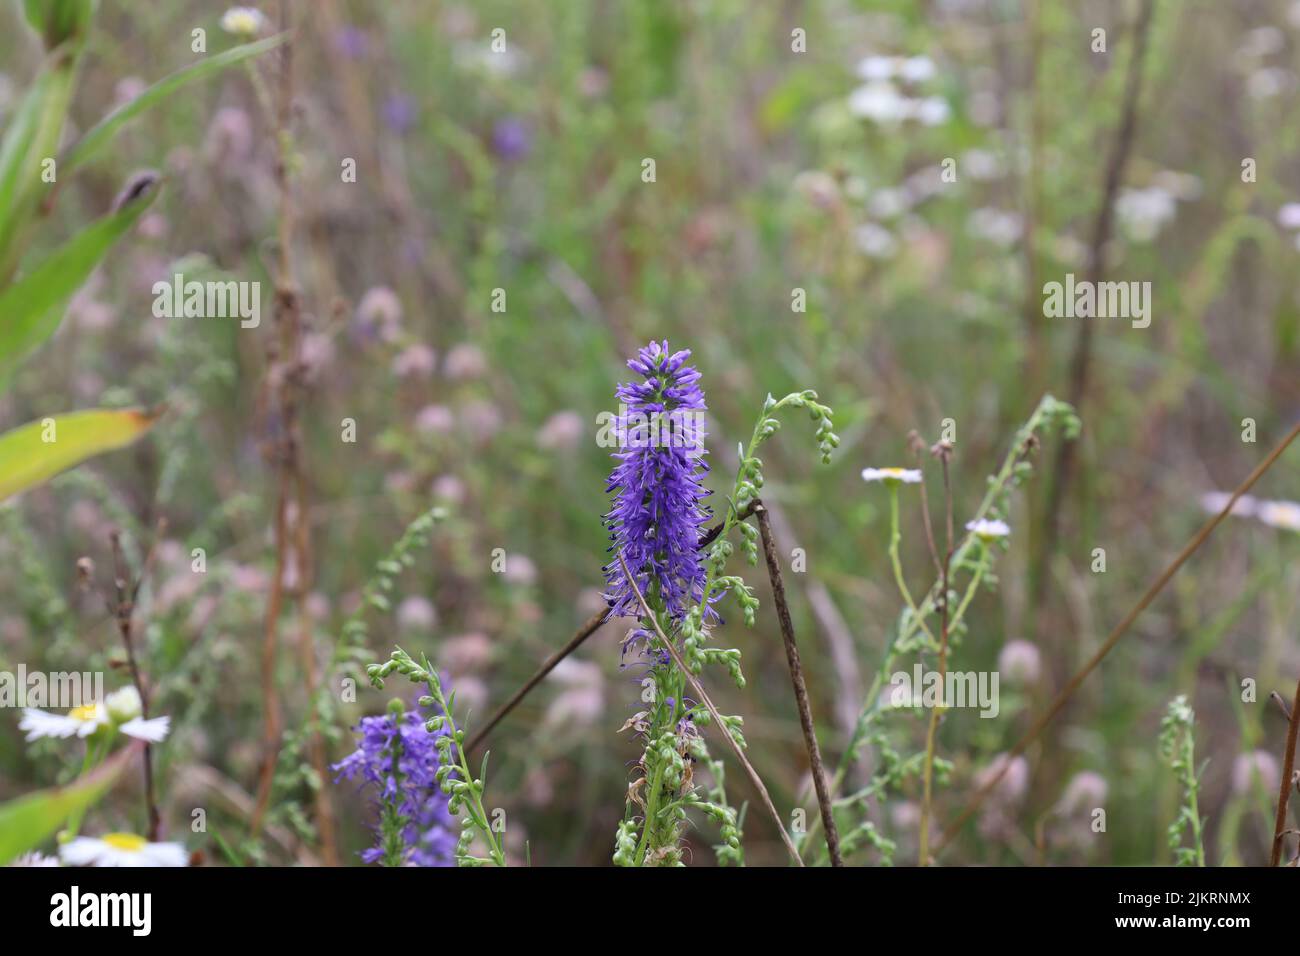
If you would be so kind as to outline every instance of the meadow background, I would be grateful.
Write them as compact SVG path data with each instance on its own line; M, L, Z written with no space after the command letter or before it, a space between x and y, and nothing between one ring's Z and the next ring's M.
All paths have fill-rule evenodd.
M1107 278L1152 282L1152 322L1043 318L1042 283L1086 273L1143 4L1133 2L608 0L358 3L295 3L292 261L301 296L301 460L309 567L291 569L303 599L285 601L273 684L289 731L307 720L306 659L329 687L344 675L331 660L362 587L409 521L436 504L449 513L397 582L392 615L370 615L368 647L426 652L450 678L471 731L601 604L609 457L595 437L630 355L652 338L692 351L708 401L714 497L723 496L765 396L812 386L834 410L842 444L829 467L818 464L806 422L790 421L763 453L782 557L802 547L808 569L786 577L824 754L836 765L900 604L887 559L887 497L861 480L862 467L910 464L909 429L932 441L954 419L956 517L968 516L1041 393L1068 398L1081 323L1094 322L1074 479L1056 508L1048 494L1060 439L1047 439L1014 510L997 592L977 596L955 668L993 670L1008 642L1025 641L995 720L955 714L943 724L938 751L955 765L935 801L939 821L950 820L981 778L1206 517L1201 496L1234 487L1300 413L1300 238L1299 5L1279 0L1157 2L1132 136L1105 249ZM139 120L62 190L29 255L106 210L131 171L152 166L166 175L159 199L76 298L61 328L0 399L4 427L79 407L167 404L167 414L145 439L0 506L0 669L108 670L110 685L125 680L115 622L77 582L80 557L108 575L112 527L137 567L154 551L137 612L144 672L174 733L155 754L164 832L216 863L327 862L313 787L329 791L339 861L368 844L366 800L284 757L263 835L248 832L262 751L264 618L273 574L278 468L266 455L283 423L274 401L277 136L245 70L198 83ZM1195 705L1208 862L1259 863L1267 858L1285 720L1268 693L1290 695L1299 669L1297 531L1240 518L1224 525L1077 694L943 861L1005 865L1166 863L1179 786L1155 744L1162 713L1177 693ZM637 744L616 732L637 706L637 680L619 666L625 621L605 625L492 733L488 802L508 812L507 852L536 865L607 865ZM191 29L206 27L210 53L235 43L218 28L223 3L105 3L98 12L69 121L81 130L143 85L192 62ZM742 568L763 603L754 629L730 619L716 644L743 650L748 688L710 681L721 710L745 715L750 756L783 812L806 799L807 762L765 574ZM151 284L174 274L262 282L263 323L153 317ZM72 778L80 761L62 741L25 744L14 711L0 713L0 800ZM0 122L35 69L40 48L13 4L0 4ZM894 793L869 811L905 863L915 862L917 793ZM749 864L783 864L785 853L736 768ZM904 506L904 564L917 592L933 577L914 500ZM90 816L100 828L141 827L135 775ZM360 682L356 702L340 705L329 760L349 751L346 728L390 698ZM1264 498L1300 499L1294 453L1255 489ZM1092 833L1069 800L1106 807L1107 832ZM713 832L699 828L691 862L710 865ZM915 749L925 725L903 722L900 737ZM191 808L207 809L207 833L190 832ZM1258 681L1257 702L1241 702L1242 679ZM207 573L190 572L195 547L206 549ZM490 50L492 29L505 29L507 53ZM944 159L956 159L957 182L940 180ZM1257 422L1258 443L1242 441L1244 418Z

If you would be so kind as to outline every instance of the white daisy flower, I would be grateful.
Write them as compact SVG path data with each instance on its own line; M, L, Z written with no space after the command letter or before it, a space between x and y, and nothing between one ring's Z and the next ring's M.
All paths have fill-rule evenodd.
M921 479L921 471L916 469L907 469L895 467L885 468L864 468L861 474L864 481L869 482L881 482L891 485L896 485L900 483L919 483Z
M1010 527L1006 522L999 519L981 519L966 523L966 529L984 542L1006 537L1010 534Z
M74 866L123 867L185 867L188 863L188 855L181 844L174 842L153 843L135 834L118 832L106 834L103 838L77 837L59 849L63 863Z
M1225 508L1232 496L1229 492L1208 492L1200 497L1200 505L1207 513L1216 514L1220 512ZM1237 500L1232 509L1232 514L1241 517L1250 517L1255 515L1260 503L1250 495L1243 495Z
M128 736L152 743L160 743L167 737L170 727L170 718L166 716L144 719L139 695L134 687L128 687L107 695L105 702L94 702L71 710L65 714L55 714L34 708L25 708L18 728L27 732L26 741L49 737L65 739L73 736L88 738L102 727L115 728Z
M1292 531L1300 531L1300 504L1287 501L1265 501L1259 503L1256 513L1259 520L1272 527Z
M25 708L18 728L27 732L26 740L30 742L44 737L65 738L75 736L83 738L88 737L111 722L107 710L102 703L95 702L71 709L67 714L54 714L34 708Z
M221 28L227 32L242 37L252 37L261 33L267 25L267 18L258 9L250 7L241 6L228 9L221 18L220 23Z

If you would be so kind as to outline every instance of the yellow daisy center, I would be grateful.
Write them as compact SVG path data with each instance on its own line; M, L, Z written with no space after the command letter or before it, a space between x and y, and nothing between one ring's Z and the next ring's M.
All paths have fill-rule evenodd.
M881 473L887 476L895 478L899 478L903 476L905 469L898 467L888 467L880 469Z
M147 839L134 834L118 832L107 834L101 838L103 842L116 849L137 854L147 846Z
M74 708L69 712L69 716L79 721L86 722L93 721L96 717L97 705L93 702L82 706Z

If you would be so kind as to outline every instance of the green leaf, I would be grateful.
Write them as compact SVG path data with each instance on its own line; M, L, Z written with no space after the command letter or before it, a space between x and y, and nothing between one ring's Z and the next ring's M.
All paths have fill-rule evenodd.
M151 427L159 416L161 409L149 412L139 409L81 411L33 422L0 435L0 502L16 493L35 486L97 454L123 447L133 442Z
M53 334L61 321L68 302L113 245L136 221L157 196L159 179L145 180L115 211L91 224L55 251L28 273L0 292L0 392L21 361Z
M56 833L66 820L76 814L82 814L102 797L132 757L144 745L136 743L120 751L99 767L65 786L35 792L0 805L0 866L31 850Z
M21 240L31 224L41 199L52 187L41 179L42 164L56 155L75 84L76 57L74 48L61 48L50 54L10 123L0 147L0 285L4 285L16 269L21 251Z
M260 55L282 44L288 38L286 32L252 43L241 45L206 58L168 75L104 117L67 151L61 161L60 168L65 174L83 164L114 137L127 122L190 83L204 78L240 62Z

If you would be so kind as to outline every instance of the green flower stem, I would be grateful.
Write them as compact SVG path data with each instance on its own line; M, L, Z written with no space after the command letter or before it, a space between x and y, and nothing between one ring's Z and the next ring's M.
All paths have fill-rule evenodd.
M911 613L913 618L925 632L932 645L938 645L935 637L922 616L907 586L901 565L900 553L901 533L899 515L899 506L898 483L890 480L889 484L890 496L890 518L891 522L889 552L889 556L897 586Z

